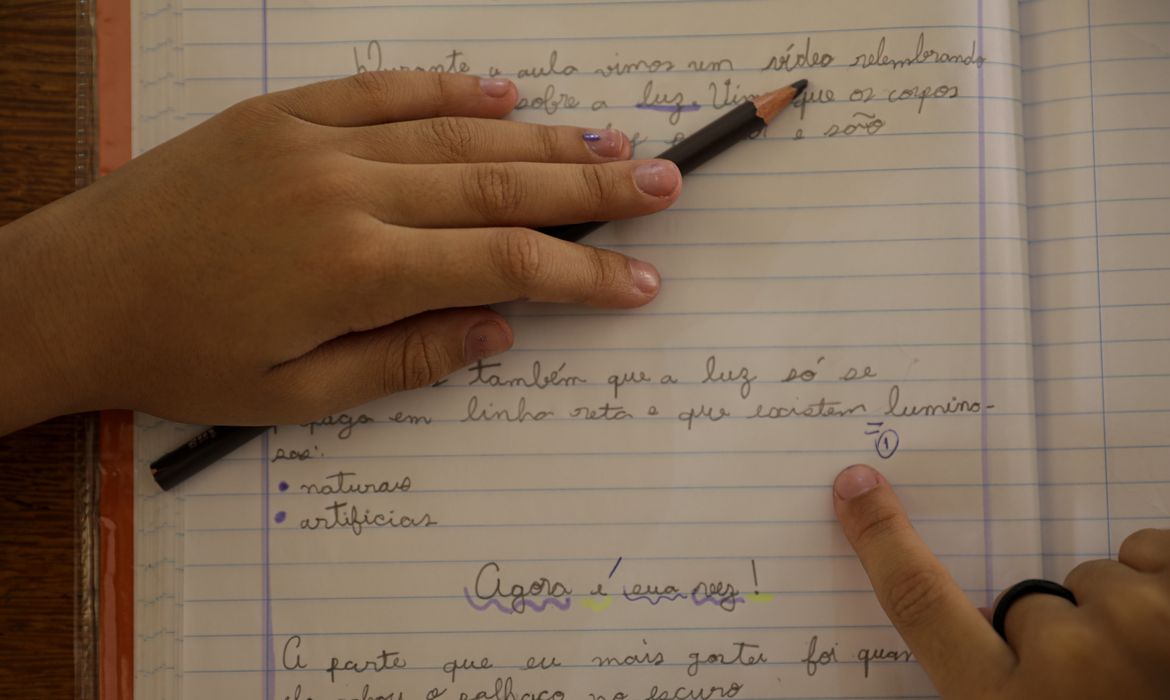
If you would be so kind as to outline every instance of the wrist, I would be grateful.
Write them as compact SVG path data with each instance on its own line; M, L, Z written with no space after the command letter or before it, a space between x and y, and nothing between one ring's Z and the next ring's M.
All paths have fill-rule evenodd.
M87 289L79 262L87 257L77 247L79 232L70 231L46 207L0 228L0 435L58 415L100 408L103 402L100 334L94 334L98 320L93 295Z

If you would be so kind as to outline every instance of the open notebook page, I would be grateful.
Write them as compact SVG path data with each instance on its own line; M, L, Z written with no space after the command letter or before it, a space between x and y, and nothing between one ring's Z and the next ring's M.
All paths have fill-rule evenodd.
M1170 59L1170 5L1154 0L1072 3L1043 0L1021 4L1029 219L1038 421L1047 575L1060 579L1077 561L1116 555L1125 536L1142 527L1164 527L1170 511L1170 277Z
M367 405L317 424L281 428L165 496L142 478L144 533L174 530L173 557L140 555L140 584L162 586L155 569L171 567L181 599L155 628L140 626L139 688L192 697L519 697L626 698L915 697L933 693L879 608L830 511L829 484L843 465L877 462L895 484L923 534L976 604L1040 567L1014 3L981 3L957 8L923 0L891 4L744 2L355 4L203 1L181 7L182 69L173 104L155 105L139 119L190 127L242 97L372 68L441 65L516 78L527 101L515 119L624 128L647 156L720 114L727 102L808 77L807 102L784 114L762 139L740 145L689 178L678 206L659 217L607 227L590 240L654 262L664 275L663 295L646 309L619 313L537 305L509 305L517 347L483 367L458 372L441 385ZM140 416L140 464L174 443L180 428ZM139 148L164 134L142 128Z

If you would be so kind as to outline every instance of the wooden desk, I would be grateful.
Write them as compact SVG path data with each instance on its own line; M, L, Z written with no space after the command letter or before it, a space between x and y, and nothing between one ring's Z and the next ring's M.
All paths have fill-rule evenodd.
M75 594L75 460L80 451L88 450L87 417L74 416L53 420L0 439L0 697L85 697L75 677L74 652ZM73 190L74 177L75 21L75 0L0 0L0 226Z

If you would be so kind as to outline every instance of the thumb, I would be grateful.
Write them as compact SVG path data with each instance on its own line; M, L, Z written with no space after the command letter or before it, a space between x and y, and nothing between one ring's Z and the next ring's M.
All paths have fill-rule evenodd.
M887 480L870 466L855 465L841 472L834 483L833 498L836 515L868 575L881 606L944 697L977 697L1003 680L1014 665L1014 655L915 532Z
M301 411L310 415L322 415L370 401L392 393L427 386L458 369L509 349L514 341L511 328L502 316L486 308L459 308L422 313L373 330L349 334L325 343L307 354L273 369L273 379L280 382Z

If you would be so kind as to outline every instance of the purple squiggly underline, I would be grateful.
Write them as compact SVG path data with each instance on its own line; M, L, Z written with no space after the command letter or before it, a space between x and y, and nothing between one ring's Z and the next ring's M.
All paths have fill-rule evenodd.
M549 597L542 602L534 601L526 601L527 606L531 607L536 612L541 612L550 605L562 611L567 610L571 605L571 598L567 597L562 602L560 599Z
M710 603L722 607L722 603L727 599L721 598L716 598L712 596L708 596L698 597L696 596L691 598L696 606L706 603ZM748 602L742 597L737 596L733 600L736 604Z
M646 109L655 111L670 112L691 112L701 110L701 105L697 104L685 105L662 105L638 104L634 106L639 109Z
M623 590L622 597L629 601L634 602L641 600L645 601L655 606L662 602L672 602L676 600L688 598L687 594L681 592L674 594L629 594Z
M526 607L530 608L535 612L542 612L550 605L562 611L568 610L571 605L571 598L567 597L562 601L559 599L550 597L542 601L524 599ZM513 614L519 611L505 606L496 598L489 599L481 605L476 603L465 586L464 591L466 601L477 611L485 611L494 606L501 612L505 614Z

